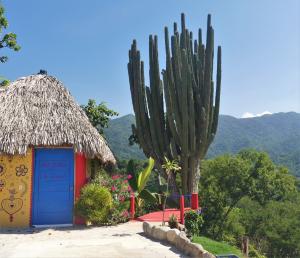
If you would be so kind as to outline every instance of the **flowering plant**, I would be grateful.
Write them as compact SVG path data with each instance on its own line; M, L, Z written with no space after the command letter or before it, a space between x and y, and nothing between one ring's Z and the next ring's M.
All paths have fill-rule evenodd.
M101 185L105 187L110 191L113 198L113 206L110 212L109 218L108 220L110 224L116 224L120 223L125 222L130 218L128 210L130 205L130 198L132 191L128 181L133 177L130 175L124 175L118 174L110 177L103 174L94 180Z

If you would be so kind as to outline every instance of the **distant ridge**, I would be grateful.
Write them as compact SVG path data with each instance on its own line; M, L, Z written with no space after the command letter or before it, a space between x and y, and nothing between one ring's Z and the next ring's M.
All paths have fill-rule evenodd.
M300 177L300 114L295 112L289 112L287 113L278 113L251 118L237 118L226 115L220 115L218 132L207 154L207 158L211 158L226 153L235 153L244 148L253 148L261 151L265 151L269 153L271 157L277 164L288 166L292 173ZM120 159L141 159L145 158L142 152L137 145L133 146L128 146L128 138L131 134L131 124L136 122L134 115L130 114L110 121L109 128L104 131L108 142L114 153Z

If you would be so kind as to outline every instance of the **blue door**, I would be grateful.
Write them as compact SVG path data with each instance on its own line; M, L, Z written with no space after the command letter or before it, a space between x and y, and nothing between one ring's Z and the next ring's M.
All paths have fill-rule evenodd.
M34 174L33 201L32 225L42 225L65 224L73 224L73 218L74 188L74 156L73 149L42 149L35 149Z

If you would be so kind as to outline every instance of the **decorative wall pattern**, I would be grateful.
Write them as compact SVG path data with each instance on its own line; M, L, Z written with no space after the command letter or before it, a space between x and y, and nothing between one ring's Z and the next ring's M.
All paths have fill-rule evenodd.
M31 204L32 164L32 149L29 149L25 156L15 155L14 156L8 155L0 155L0 227L28 227L30 224Z

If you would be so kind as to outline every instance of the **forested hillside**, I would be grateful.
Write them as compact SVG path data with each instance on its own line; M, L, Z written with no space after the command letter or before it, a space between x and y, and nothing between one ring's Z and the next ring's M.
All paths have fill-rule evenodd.
M231 116L221 115L219 121L219 128L216 136L207 154L207 158L211 158L226 153L236 153L240 150L246 148L253 148L262 151L267 151L275 163L285 165L296 175L300 178L300 113L290 112L288 113L278 113L254 118L238 119ZM104 131L109 144L118 159L143 159L144 155L137 145L131 146L128 145L128 138L131 134L131 125L135 120L134 115L127 115L110 121L109 128Z

